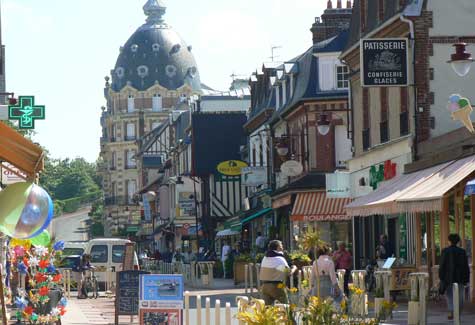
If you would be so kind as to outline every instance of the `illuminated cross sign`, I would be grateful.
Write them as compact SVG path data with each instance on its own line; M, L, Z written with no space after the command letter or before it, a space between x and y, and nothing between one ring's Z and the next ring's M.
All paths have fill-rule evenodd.
M35 120L40 119L45 119L45 106L41 105L34 105L34 96L20 96L17 105L9 105L8 116L10 120L19 120L19 129L34 129L35 124Z

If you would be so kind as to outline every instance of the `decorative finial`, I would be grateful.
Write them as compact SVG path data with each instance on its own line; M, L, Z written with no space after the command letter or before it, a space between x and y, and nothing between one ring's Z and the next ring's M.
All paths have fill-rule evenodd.
M166 12L166 7L163 1L164 0L147 0L146 4L143 7L144 12L147 17L147 22L150 23L162 23L163 21L162 17Z
M333 1L329 0L327 2L327 9L332 9L332 2Z

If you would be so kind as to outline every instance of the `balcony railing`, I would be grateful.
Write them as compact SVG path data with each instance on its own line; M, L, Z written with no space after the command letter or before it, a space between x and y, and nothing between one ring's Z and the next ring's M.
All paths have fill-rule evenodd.
M137 139L136 136L125 136L125 139L123 140L128 141L135 141Z
M107 206L111 206L115 205L122 206L127 206L136 205L136 204L131 197L130 199L128 196L115 196L111 197L106 197L104 201L104 204Z
M370 147L370 129L366 129L362 131L362 132L363 150L365 151L369 149Z

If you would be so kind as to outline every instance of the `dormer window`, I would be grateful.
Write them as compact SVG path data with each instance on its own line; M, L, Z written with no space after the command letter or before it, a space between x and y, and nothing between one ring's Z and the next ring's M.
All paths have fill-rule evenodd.
M158 52L160 49L160 45L158 43L154 43L152 46L153 53L154 52Z
M128 97L127 106L127 112L131 113L134 112L135 108L135 100L133 95L129 95Z
M152 99L152 111L157 112L162 110L162 98L160 94L155 94Z
M132 46L131 44L131 51L134 53L136 53L138 49L138 45L137 44L133 44Z
M340 89L348 89L349 87L349 70L347 66L343 66L342 64L342 66L338 66L336 67L337 83L337 88Z

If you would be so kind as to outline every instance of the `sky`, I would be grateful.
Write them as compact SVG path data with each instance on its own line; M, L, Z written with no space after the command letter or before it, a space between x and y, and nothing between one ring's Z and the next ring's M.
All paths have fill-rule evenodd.
M6 47L6 67L7 91L20 95L34 95L36 104L46 105L46 120L36 122L36 134L33 139L46 148L54 158L68 158L82 157L92 162L98 158L101 130L99 120L101 109L105 104L103 93L105 76L114 68L120 47L145 20L142 7L147 0L0 0L2 12L2 31L3 43ZM326 6L326 0L165 0L167 7L166 20L192 48L200 73L201 81L215 89L224 90L229 87L232 73L246 79L271 58L271 46L282 46L275 51L276 61L288 60L303 52L312 45L312 36L309 30L316 16L320 16Z

